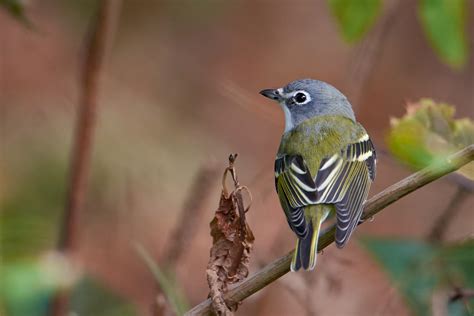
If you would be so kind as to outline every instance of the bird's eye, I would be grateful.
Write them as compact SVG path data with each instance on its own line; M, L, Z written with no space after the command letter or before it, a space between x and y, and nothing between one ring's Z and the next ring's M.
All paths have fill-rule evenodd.
M298 103L303 103L307 98L305 94L300 92L298 93L294 96L295 101Z

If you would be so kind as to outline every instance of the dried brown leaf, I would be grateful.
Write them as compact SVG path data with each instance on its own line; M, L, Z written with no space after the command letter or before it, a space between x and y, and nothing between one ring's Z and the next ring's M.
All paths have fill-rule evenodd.
M227 306L223 298L223 294L227 291L229 284L233 284L243 280L247 277L249 272L250 252L253 246L254 236L245 218L245 214L249 209L244 207L243 192L247 192L251 198L250 191L245 187L240 185L237 180L235 169L233 165L236 157L232 156L229 159L229 167L225 170L223 178L223 187L218 208L213 219L210 224L211 232L213 243L210 253L210 258L206 272L213 306L214 310L217 315L232 315L232 311L238 306ZM229 195L225 184L225 180L228 173L230 173L234 181L235 189Z

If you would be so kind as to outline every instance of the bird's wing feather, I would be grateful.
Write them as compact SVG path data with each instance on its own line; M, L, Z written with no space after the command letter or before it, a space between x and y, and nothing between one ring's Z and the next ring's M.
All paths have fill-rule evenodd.
M339 152L322 160L315 178L315 183L317 190L317 198L316 203L333 204L336 206L337 217L336 236L336 243L341 248L347 241L358 222L362 213L362 206L367 196L371 181L375 179L376 165L376 159L374 146L366 133L355 142L350 144Z
M308 232L307 223L304 214L304 206L315 204L317 200L317 189L309 170L303 158L299 155L283 155L275 160L275 183L277 192L291 228L299 238L304 238Z

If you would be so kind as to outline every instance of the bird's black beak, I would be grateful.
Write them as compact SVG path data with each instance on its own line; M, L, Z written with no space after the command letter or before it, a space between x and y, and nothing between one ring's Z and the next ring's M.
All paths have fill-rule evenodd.
M268 98L275 100L279 100L281 97L278 91L278 89L265 89L261 91L260 90L260 94Z

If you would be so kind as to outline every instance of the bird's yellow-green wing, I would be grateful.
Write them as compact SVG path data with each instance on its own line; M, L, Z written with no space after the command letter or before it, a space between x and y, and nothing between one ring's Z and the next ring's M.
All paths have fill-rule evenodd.
M318 204L329 204L335 206L337 215L336 242L339 247L344 246L360 219L363 204L367 197L370 184L375 179L376 157L374 147L364 128L359 124L349 119L336 116L323 116L310 119L283 135L275 165L277 192L291 227L299 237L303 235L307 223L300 223L304 206Z
M304 212L304 207L310 205L316 204L317 200L317 188L304 160L300 155L284 155L275 159L275 183L277 192L282 206L286 215L289 225L298 237L303 238L308 234L308 227Z
M336 234L335 239L338 247L343 247L349 238L359 221L363 211L362 206L367 197L370 185L375 178L376 166L376 155L374 146L368 135L365 132L361 137L340 151L322 160L315 179L315 183L317 195L316 203L333 204L336 206L337 219Z

